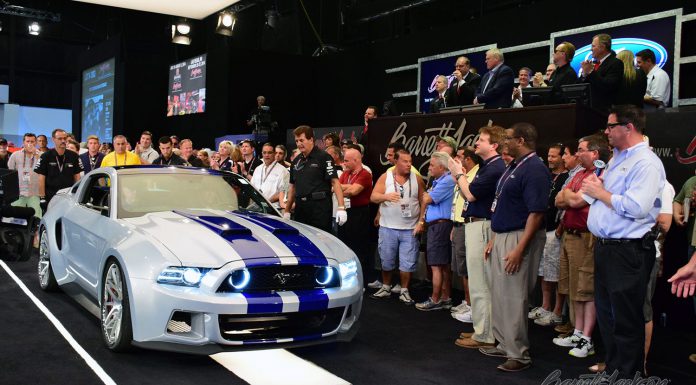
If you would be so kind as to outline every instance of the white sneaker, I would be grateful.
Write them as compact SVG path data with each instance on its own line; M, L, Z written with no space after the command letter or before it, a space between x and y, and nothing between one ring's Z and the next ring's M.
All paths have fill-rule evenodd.
M562 323L562 317L552 312L544 310L547 313L542 316L534 320L534 323L541 326L548 326L560 324Z
M473 323L472 317L472 313L469 309L469 311L461 313L452 313L452 317L461 322L468 323Z
M590 355L594 355L595 353L593 345L590 341L583 337L580 340L574 348L569 351L569 355L580 358L584 358Z
M379 289L381 288L383 284L378 280L376 280L366 285L370 288L375 289Z
M449 310L453 313L464 313L471 310L469 309L471 309L467 302L464 300L463 300L460 305L453 307Z
M553 339L553 343L559 346L566 347L575 347L582 338L581 336L574 334L571 335L563 338L558 337Z
M528 314L528 318L534 320L542 317L546 314L550 312L542 307L540 306L536 307L529 312Z
M392 287L391 292L395 294L400 294L402 289L401 285L397 283L397 284Z
M383 285L379 290L370 296L371 298L380 299L387 298L391 297L391 286L389 285Z
M401 289L399 299L401 302L407 305L413 305L415 302L410 296L408 289Z

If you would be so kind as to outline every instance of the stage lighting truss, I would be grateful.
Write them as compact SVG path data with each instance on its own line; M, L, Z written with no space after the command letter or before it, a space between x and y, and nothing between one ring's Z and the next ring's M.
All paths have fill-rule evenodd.
M233 30L236 23L236 16L233 12L228 10L223 10L218 15L218 19L216 29L216 33L221 34L227 36L232 36Z
M184 19L174 24L173 23L171 27L172 35L172 43L186 45L191 45L191 36L190 38L191 27L189 23Z

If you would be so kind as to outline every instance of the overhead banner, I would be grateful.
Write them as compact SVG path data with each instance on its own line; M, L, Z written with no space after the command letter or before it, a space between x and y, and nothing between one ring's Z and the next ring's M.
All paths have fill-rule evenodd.
M650 140L650 144L656 154L662 160L668 179L678 192L687 179L695 175L696 167L696 111L675 111L659 111L647 114L646 133Z

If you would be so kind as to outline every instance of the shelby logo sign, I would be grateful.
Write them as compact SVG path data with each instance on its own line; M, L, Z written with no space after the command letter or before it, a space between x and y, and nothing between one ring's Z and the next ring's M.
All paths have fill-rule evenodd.
M624 50L628 50L635 54L645 49L649 49L652 50L656 58L656 65L662 68L666 63L668 59L668 54L666 49L660 44L650 40L639 38L619 38L615 39L612 39L612 49L617 53ZM591 45L587 45L577 50L573 59L570 64L573 69L580 75L581 62L587 60L593 60L591 49Z

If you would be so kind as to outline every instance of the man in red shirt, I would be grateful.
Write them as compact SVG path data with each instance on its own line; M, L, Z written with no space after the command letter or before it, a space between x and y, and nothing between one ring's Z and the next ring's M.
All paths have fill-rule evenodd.
M591 336L596 322L594 296L594 247L596 239L589 231L587 227L587 220L589 212L589 204L583 197L581 187L584 179L595 172L595 161L601 160L605 163L608 159L608 143L600 136L594 135L580 139L576 154L584 170L579 171L556 197L555 202L557 208L565 210L561 223L563 234L561 240L560 269L558 285L559 293L568 295L575 312L575 329L573 333L565 337L554 338L553 341L556 345L573 348L568 353L573 356L582 358L595 354Z
M372 175L367 169L363 168L362 155L358 150L350 148L345 151L343 164L344 170L339 179L341 186L348 218L346 223L338 229L338 237L350 248L355 251L363 266L366 266L369 248L369 232L371 220L369 208L370 198L372 191Z

